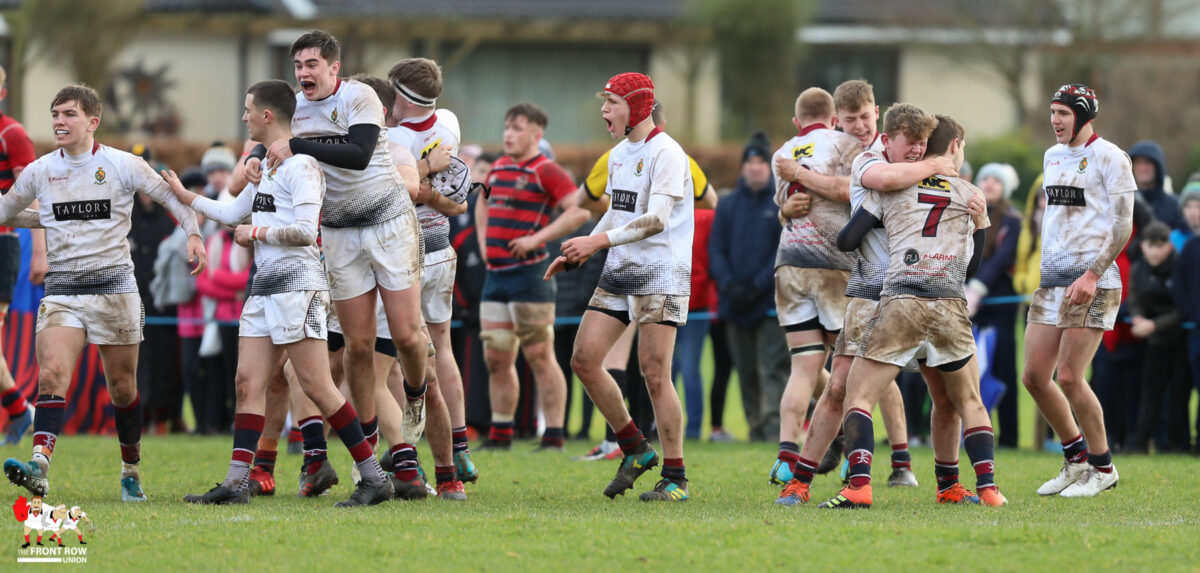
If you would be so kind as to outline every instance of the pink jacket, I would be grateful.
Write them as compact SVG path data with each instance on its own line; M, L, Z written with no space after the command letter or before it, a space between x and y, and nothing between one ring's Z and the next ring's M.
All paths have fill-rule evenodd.
M238 321L241 315L250 268L248 253L246 249L235 244L232 232L223 228L210 236L206 244L209 260L209 267L197 277L197 291L200 295L217 300L216 319L222 321Z

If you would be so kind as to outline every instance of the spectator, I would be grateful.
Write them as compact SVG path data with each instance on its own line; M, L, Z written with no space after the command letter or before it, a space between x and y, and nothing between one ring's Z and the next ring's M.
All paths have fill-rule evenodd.
M1176 253L1181 253L1186 242L1193 237L1200 233L1200 181L1194 181L1186 184L1181 193L1180 201L1182 216L1182 222L1171 232L1171 241Z
M710 440L714 442L729 442L736 441L734 437L724 429L723 418L728 385L732 370L732 359L727 335L728 331L727 325L718 319L711 321L709 334L712 341L713 379L709 394L710 408L710 423L711 429ZM719 303L719 297L714 293L707 310L714 315L718 315Z
M1133 230L1128 243L1115 262L1118 268L1122 284L1121 301L1114 329L1103 333L1102 341L1092 362L1092 385L1104 411L1104 421L1109 443L1115 451L1121 451L1133 433L1140 395L1139 386L1144 365L1145 342L1132 335L1127 300L1130 294L1129 275L1132 264L1143 258L1140 247L1141 231L1154 221L1152 209L1146 201L1139 198L1134 203Z
M217 198L221 192L228 190L236 160L234 152L220 142L214 142L213 146L208 149L204 154L201 161L201 168L207 180L207 184L203 193L210 198Z
M1169 282L1178 258L1169 239L1170 227L1156 220L1143 230L1140 247L1144 256L1132 266L1130 280L1129 312L1132 316L1131 332L1135 338L1146 341L1146 350L1141 382L1140 399L1135 430L1128 444L1129 451L1145 453L1151 436L1164 420L1167 431L1154 440L1157 452L1190 450L1187 406L1191 388L1186 340L1183 336L1181 315L1171 295ZM1164 395L1167 399L1164 413Z
M755 134L745 148L742 157L742 174L735 189L718 204L709 244L710 272L717 285L719 296L719 316L727 325L731 355L739 377L744 411L750 429L749 438L755 441L777 441L779 431L779 403L791 368L783 330L770 314L774 309L774 263L781 229L773 197L775 189L769 163L772 153L766 137L761 132Z
M1013 279L1014 289L1020 295L1031 296L1040 286L1041 238L1041 225L1047 201L1043 181L1043 175L1039 174L1032 184L1026 200L1025 219L1018 239Z
M220 341L212 355L202 351L202 356L206 356L206 383L209 388L209 420L211 429L224 433L232 427L235 398L235 381L238 351L238 323L245 298L245 289L249 278L250 254L248 249L235 244L232 229L222 226L206 237L206 248L209 255L209 266L196 278L196 290L204 299L204 317L206 321L217 321L216 331ZM211 331L213 327L210 322L205 328ZM210 331L202 336L212 336Z
M1171 278L1170 289L1182 320L1191 325L1187 332L1187 345L1193 386L1200 393L1200 328L1196 328L1200 321L1200 238L1194 237L1187 241L1176 262ZM1193 453L1200 454L1200 404L1198 403L1196 415L1196 442L1193 448Z
M567 382L567 402L570 406L575 385L570 363L574 342L579 326L577 319L586 311L605 263L607 251L600 251L574 271L557 275L558 289L555 310L556 317L569 319L555 326L555 354ZM576 438L588 440L594 409L593 404L586 393L581 393L582 403L580 429ZM577 230L561 238L547 243L547 252L559 254L562 242L574 237L590 235L595 225L595 221L589 220ZM568 427L571 408L567 407L564 419L564 428Z
M679 329L676 347L676 354L673 366L673 375L678 374L682 377L685 394L686 414L685 439L700 439L704 411L704 387L701 371L701 360L705 342L710 330L711 322L706 319L689 319L687 323ZM696 209L694 213L695 222L694 227L693 252L689 312L705 312L715 298L715 285L709 273L709 262L708 245L715 213L708 209Z
M1129 150L1129 155L1132 160L1133 170L1140 197L1150 205L1155 219L1163 222L1171 229L1178 228L1183 220L1178 200L1166 192L1164 184L1167 174L1163 150L1155 141L1145 140L1133 145Z
M145 413L144 422L147 427L156 427L157 433L164 433L169 423L171 433L187 431L182 415L183 390L179 370L179 336L176 326L150 323L144 327L144 338L140 346L137 370L137 382ZM147 195L138 193L131 215L131 228L128 238L134 269L134 274L143 307L153 314L173 316L177 311L173 304L157 305L151 293L151 283L154 277L155 264L160 244L174 231L175 223L166 210ZM139 143L131 151L158 168L151 156L149 148Z
M1009 164L988 163L979 169L976 183L984 193L991 225L988 231L981 264L967 291L968 307L974 318L975 325L981 330L992 328L995 332L995 346L989 362L991 374L1008 387L998 406L998 427L997 446L1014 448L1018 446L1018 434L1016 350L1016 317L1019 307L1019 303L991 304L980 307L980 301L986 297L1013 297L1016 293L1013 283L1013 269L1016 262L1017 245L1022 226L1021 216L1009 200L1019 183L1017 171Z
M199 357L200 342L204 329L201 302L187 258L187 234L177 225L170 236L159 245L154 266L154 277L150 284L151 295L158 313L174 307L178 319L177 332L180 343L180 379L183 389L189 395L196 425L194 431L198 434L210 434L214 429L208 426L208 403L206 385L201 383L203 371ZM208 183L199 169L188 169L180 178L184 186L195 192L201 192ZM196 215L202 230L206 228L204 216Z

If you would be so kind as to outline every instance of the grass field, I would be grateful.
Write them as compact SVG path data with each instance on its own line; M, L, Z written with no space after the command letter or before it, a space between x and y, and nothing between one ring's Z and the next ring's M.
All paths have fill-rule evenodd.
M920 488L899 490L884 487L888 467L876 466L875 508L853 512L817 510L815 502L835 494L838 486L834 477L817 477L813 504L782 509L772 503L778 491L764 479L775 451L773 445L689 443L685 445L693 499L683 504L643 504L631 495L610 501L599 493L615 471L615 462L572 462L568 456L589 446L582 442L568 442L568 454L531 454L532 443L518 443L511 454L475 453L482 476L478 485L468 485L468 502L395 502L354 511L331 507L349 494L349 455L331 442L330 456L345 480L329 496L315 500L294 498L299 456L280 457L279 494L238 507L195 507L179 501L185 493L202 492L224 476L231 440L225 437L150 437L143 442L143 484L150 500L143 504L121 504L118 493L118 448L114 438L65 436L55 450L51 502L83 506L98 528L87 536L87 567L99 570L302 570L321 566L337 570L603 570L626 569L715 571L785 569L917 570L921 569L1052 570L1068 567L1109 570L1195 570L1200 562L1200 480L1194 479L1198 459L1184 456L1117 457L1121 487L1092 501L1037 497L1033 490L1060 467L1061 456L1004 449L997 454L997 478L1011 505L1001 508L937 506L929 449L914 450L914 468L922 482ZM6 550L0 551L0 570L16 571L21 527L6 517ZM0 448L0 456L28 457L28 439L19 447ZM634 492L650 489L657 476L645 475ZM23 491L4 484L12 498ZM960 465L970 473L964 454Z

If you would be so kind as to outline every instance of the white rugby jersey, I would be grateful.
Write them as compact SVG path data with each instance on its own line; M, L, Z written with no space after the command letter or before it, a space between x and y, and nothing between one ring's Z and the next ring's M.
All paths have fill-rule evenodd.
M200 234L194 214L175 198L164 179L141 157L97 143L88 152L78 156L70 156L60 149L47 154L30 164L0 202L0 220L5 220L36 199L39 203L40 222L46 231L48 271L45 277L46 295L114 294L138 292L128 241L135 192L141 192L168 208L189 234Z
M782 229L776 263L776 267L785 265L806 268L850 270L854 262L853 254L841 252L836 246L837 235L850 219L850 205L811 193L811 210L804 216L787 220ZM776 168L774 159L784 157L797 160L804 167L824 176L849 176L854 158L862 151L862 144L853 136L829 129L824 124L813 124L801 129L798 135L789 140L776 152L771 164L776 186L775 203L782 206L789 197L805 190L801 184L785 181Z
M609 176L605 191L610 197L609 208L605 217L610 219L611 229L622 226L646 213L651 194L663 194L677 199L661 232L636 242L610 247L598 286L612 294L633 295L690 295L692 246L694 232L693 189L687 156L677 142L656 127L643 141L635 143L625 139L612 149L609 161Z
M1048 196L1042 227L1041 288L1069 286L1089 269L1100 254L1103 243L1111 237L1113 230L1112 195L1135 192L1137 188L1128 154L1114 144L1095 135L1085 144L1074 149L1065 144L1058 144L1048 149L1044 156L1044 187ZM1097 282L1097 288L1112 289L1122 287L1116 263L1110 265Z
M250 216L253 226L278 228L296 224L295 208L300 205L321 205L326 191L320 162L310 156L301 154L290 157L272 170L265 172L258 186L250 183L233 203L216 201L203 197L197 197L192 206L198 212L226 225L236 225ZM322 291L330 288L319 248L316 244L304 246L273 245L260 240L255 243L254 260L256 268L249 294L256 296L298 291Z
M928 299L947 298L965 298L966 271L973 255L975 224L967 209L968 202L978 190L975 186L961 179L934 176L926 179L906 190L888 193L871 192L863 202L862 208L882 221L889 253L885 280L881 296L912 295ZM990 224L985 220L982 229Z
M460 141L459 122L454 113L445 109L437 109L433 113L423 117L402 121L399 126L388 129L388 140L406 146L418 161L440 146L448 147L452 155L457 155ZM450 243L450 227L448 217L430 206L417 203L416 210L421 228L426 251L425 262L426 266L442 262L456 257Z
M341 168L319 163L325 175L326 193L321 225L338 228L370 226L390 220L412 209L412 201L392 163L388 149L383 106L373 89L357 81L339 79L333 94L321 100L309 102L302 93L297 93L297 106L291 122L293 134L297 137L321 143L348 143L349 126L359 124L371 124L379 126L380 134L368 166L363 170Z
M847 285L845 293L849 297L879 300L887 270L889 253L887 234L881 227L870 230L861 242ZM851 172L850 189L850 205L853 212L865 203L870 196L879 195L878 192L864 187L861 181L862 175L872 166L888 162L885 153L881 150L874 150L874 143L871 149L860 154L854 160Z

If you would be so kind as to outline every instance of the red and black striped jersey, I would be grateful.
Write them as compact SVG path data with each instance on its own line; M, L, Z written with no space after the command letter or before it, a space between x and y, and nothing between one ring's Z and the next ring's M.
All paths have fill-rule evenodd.
M0 113L0 194L7 193L15 181L14 169L23 168L36 159L34 147L27 133L21 124L11 117ZM0 226L0 234L11 232L11 228Z
M551 213L561 200L576 190L570 173L543 155L539 154L529 160L519 163L506 156L496 161L489 176L490 195L487 202L486 256L489 270L504 270L543 261L548 255L543 244L524 259L514 258L508 246L511 240L536 233L550 222Z

